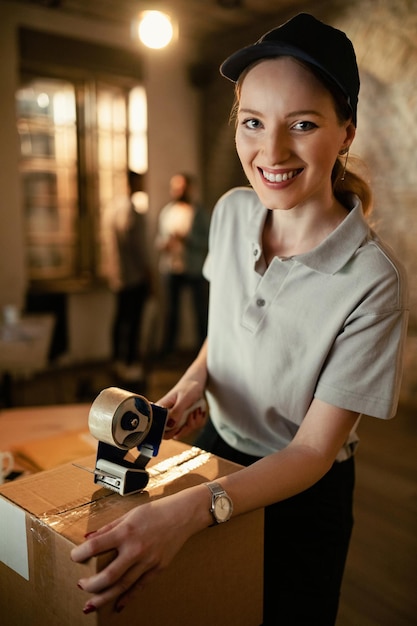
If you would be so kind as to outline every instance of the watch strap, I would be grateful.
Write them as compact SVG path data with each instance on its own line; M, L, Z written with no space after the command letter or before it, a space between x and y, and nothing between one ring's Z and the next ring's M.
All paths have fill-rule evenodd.
M219 483L215 482L211 482L209 483L205 483L207 487L208 487L212 494L212 496L217 496L225 494L227 495L225 491L221 485Z

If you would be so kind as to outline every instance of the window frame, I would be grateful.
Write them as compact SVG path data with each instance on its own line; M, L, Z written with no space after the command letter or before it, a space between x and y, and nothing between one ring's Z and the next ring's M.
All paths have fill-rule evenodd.
M100 203L98 183L97 92L101 85L107 85L123 94L127 111L130 90L143 85L143 71L140 56L128 51L43 32L22 28L19 33L20 65L20 85L38 79L64 80L73 84L75 89L77 158L76 189L77 203L76 211L77 229L77 241L76 262L72 274L61 278L46 277L38 278L31 277L28 266L29 291L38 292L58 291L65 292L87 290L104 284L105 279L100 270L100 239L96 234L100 229ZM129 141L130 135L129 118L126 114L125 141L127 165L129 161Z

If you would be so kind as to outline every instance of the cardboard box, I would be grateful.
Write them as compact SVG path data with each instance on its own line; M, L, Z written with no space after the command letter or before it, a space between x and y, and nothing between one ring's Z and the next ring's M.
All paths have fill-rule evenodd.
M79 578L102 568L107 556L92 559L86 564L74 564L69 557L72 547L82 542L85 534L118 517L135 506L235 471L240 467L208 453L176 441L163 441L159 455L148 465L151 479L144 493L123 497L106 489L98 489L91 474L80 467L94 468L95 456L80 459L76 465L70 463L0 486L0 621L3 626L119 626L123 625L170 626L260 626L262 619L263 510L232 519L226 524L210 527L189 540L168 568L134 598L119 615L109 607L88 615L82 614L82 607L89 596L75 585Z
M64 464L70 462L74 459L86 456L93 453L97 448L97 440L90 433L88 429L84 429L65 432L57 435L53 435L41 439L31 440L9 447L18 466L23 467L33 473L38 471L51 469Z

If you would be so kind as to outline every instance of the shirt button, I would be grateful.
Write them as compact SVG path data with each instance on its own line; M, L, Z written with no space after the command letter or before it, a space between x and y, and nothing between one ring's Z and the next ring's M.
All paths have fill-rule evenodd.
M265 306L266 303L264 299L260 298L256 301L257 306L261 307Z

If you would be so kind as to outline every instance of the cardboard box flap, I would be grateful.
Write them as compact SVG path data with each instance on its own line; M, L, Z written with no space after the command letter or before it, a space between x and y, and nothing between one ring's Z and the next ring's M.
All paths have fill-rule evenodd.
M69 503L77 502L81 505L91 501L96 487L93 482L93 477L91 473L76 466L72 463L67 463L56 468L25 477L13 482L7 483L1 486L0 493L11 500L22 508L36 517L40 517L55 509L66 509ZM89 456L79 462L94 470L95 456Z

